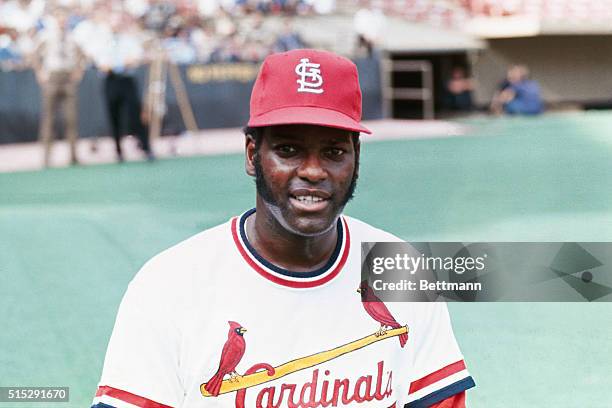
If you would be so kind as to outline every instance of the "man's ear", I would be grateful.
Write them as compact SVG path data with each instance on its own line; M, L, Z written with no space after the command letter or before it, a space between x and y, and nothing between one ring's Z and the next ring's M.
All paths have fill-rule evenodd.
M359 174L360 154L360 149L361 145L359 139L357 139L354 144L355 158L355 175L358 176Z
M245 169L247 174L254 177L255 175L255 167L254 163L255 155L257 154L256 149L256 142L252 135L247 134L245 137Z

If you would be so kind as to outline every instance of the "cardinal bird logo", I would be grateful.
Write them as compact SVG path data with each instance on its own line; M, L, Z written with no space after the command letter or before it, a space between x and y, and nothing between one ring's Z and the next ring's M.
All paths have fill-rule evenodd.
M383 302L373 293L372 289L368 286L367 281L363 281L357 290L362 296L362 304L366 312L375 320L380 323L380 329L374 334L377 336L381 336L386 334L385 328L388 327L395 329L403 327L397 322ZM404 333L399 336L400 346L403 348L407 342L408 338L408 333Z
M230 374L230 382L238 382L241 377L236 371L236 367L241 360L245 352L246 346L245 340L243 336L247 330L238 323L233 321L228 321L230 328L228 333L228 337L222 350L219 366L217 371L210 380L206 383L205 390L213 396L218 396L220 391L221 385L226 374Z

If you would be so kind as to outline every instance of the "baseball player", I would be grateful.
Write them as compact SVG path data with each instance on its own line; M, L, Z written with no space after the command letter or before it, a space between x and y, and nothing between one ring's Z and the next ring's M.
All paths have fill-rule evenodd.
M122 301L110 342L93 407L267 407L313 408L318 407L418 407L457 408L465 406L465 390L474 386L454 337L446 306L442 303L371 303L357 293L369 290L360 280L361 241L398 241L397 237L342 214L343 207L352 198L359 170L359 133L371 133L361 125L361 94L355 64L341 56L318 50L296 50L267 57L262 66L251 95L250 120L245 130L246 172L257 181L256 206L223 224L200 233L152 258L133 279Z

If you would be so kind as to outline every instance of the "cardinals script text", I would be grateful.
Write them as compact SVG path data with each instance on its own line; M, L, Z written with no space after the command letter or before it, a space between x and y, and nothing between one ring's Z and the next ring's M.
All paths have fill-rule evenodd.
M380 401L388 398L393 394L392 387L392 371L385 372L384 362L380 361L377 365L377 371L376 376L370 375L359 376L353 384L349 378L339 379L330 378L331 372L327 370L322 371L318 369L313 370L311 380L301 385L292 383L284 383L279 386L266 387L260 390L256 397L256 408L279 408L283 407L292 408L340 407L354 403L367 403L375 400ZM246 389L236 394L236 408L245 407Z

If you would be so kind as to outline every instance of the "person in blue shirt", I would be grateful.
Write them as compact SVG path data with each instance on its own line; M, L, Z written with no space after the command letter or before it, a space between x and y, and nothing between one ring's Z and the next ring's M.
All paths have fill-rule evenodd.
M503 112L510 115L536 115L542 113L544 109L543 102L541 96L541 90L539 85L536 81L529 79L529 72L527 67L523 65L515 65L508 69L507 79L501 85L498 91L494 97L491 106L492 111L499 114Z

